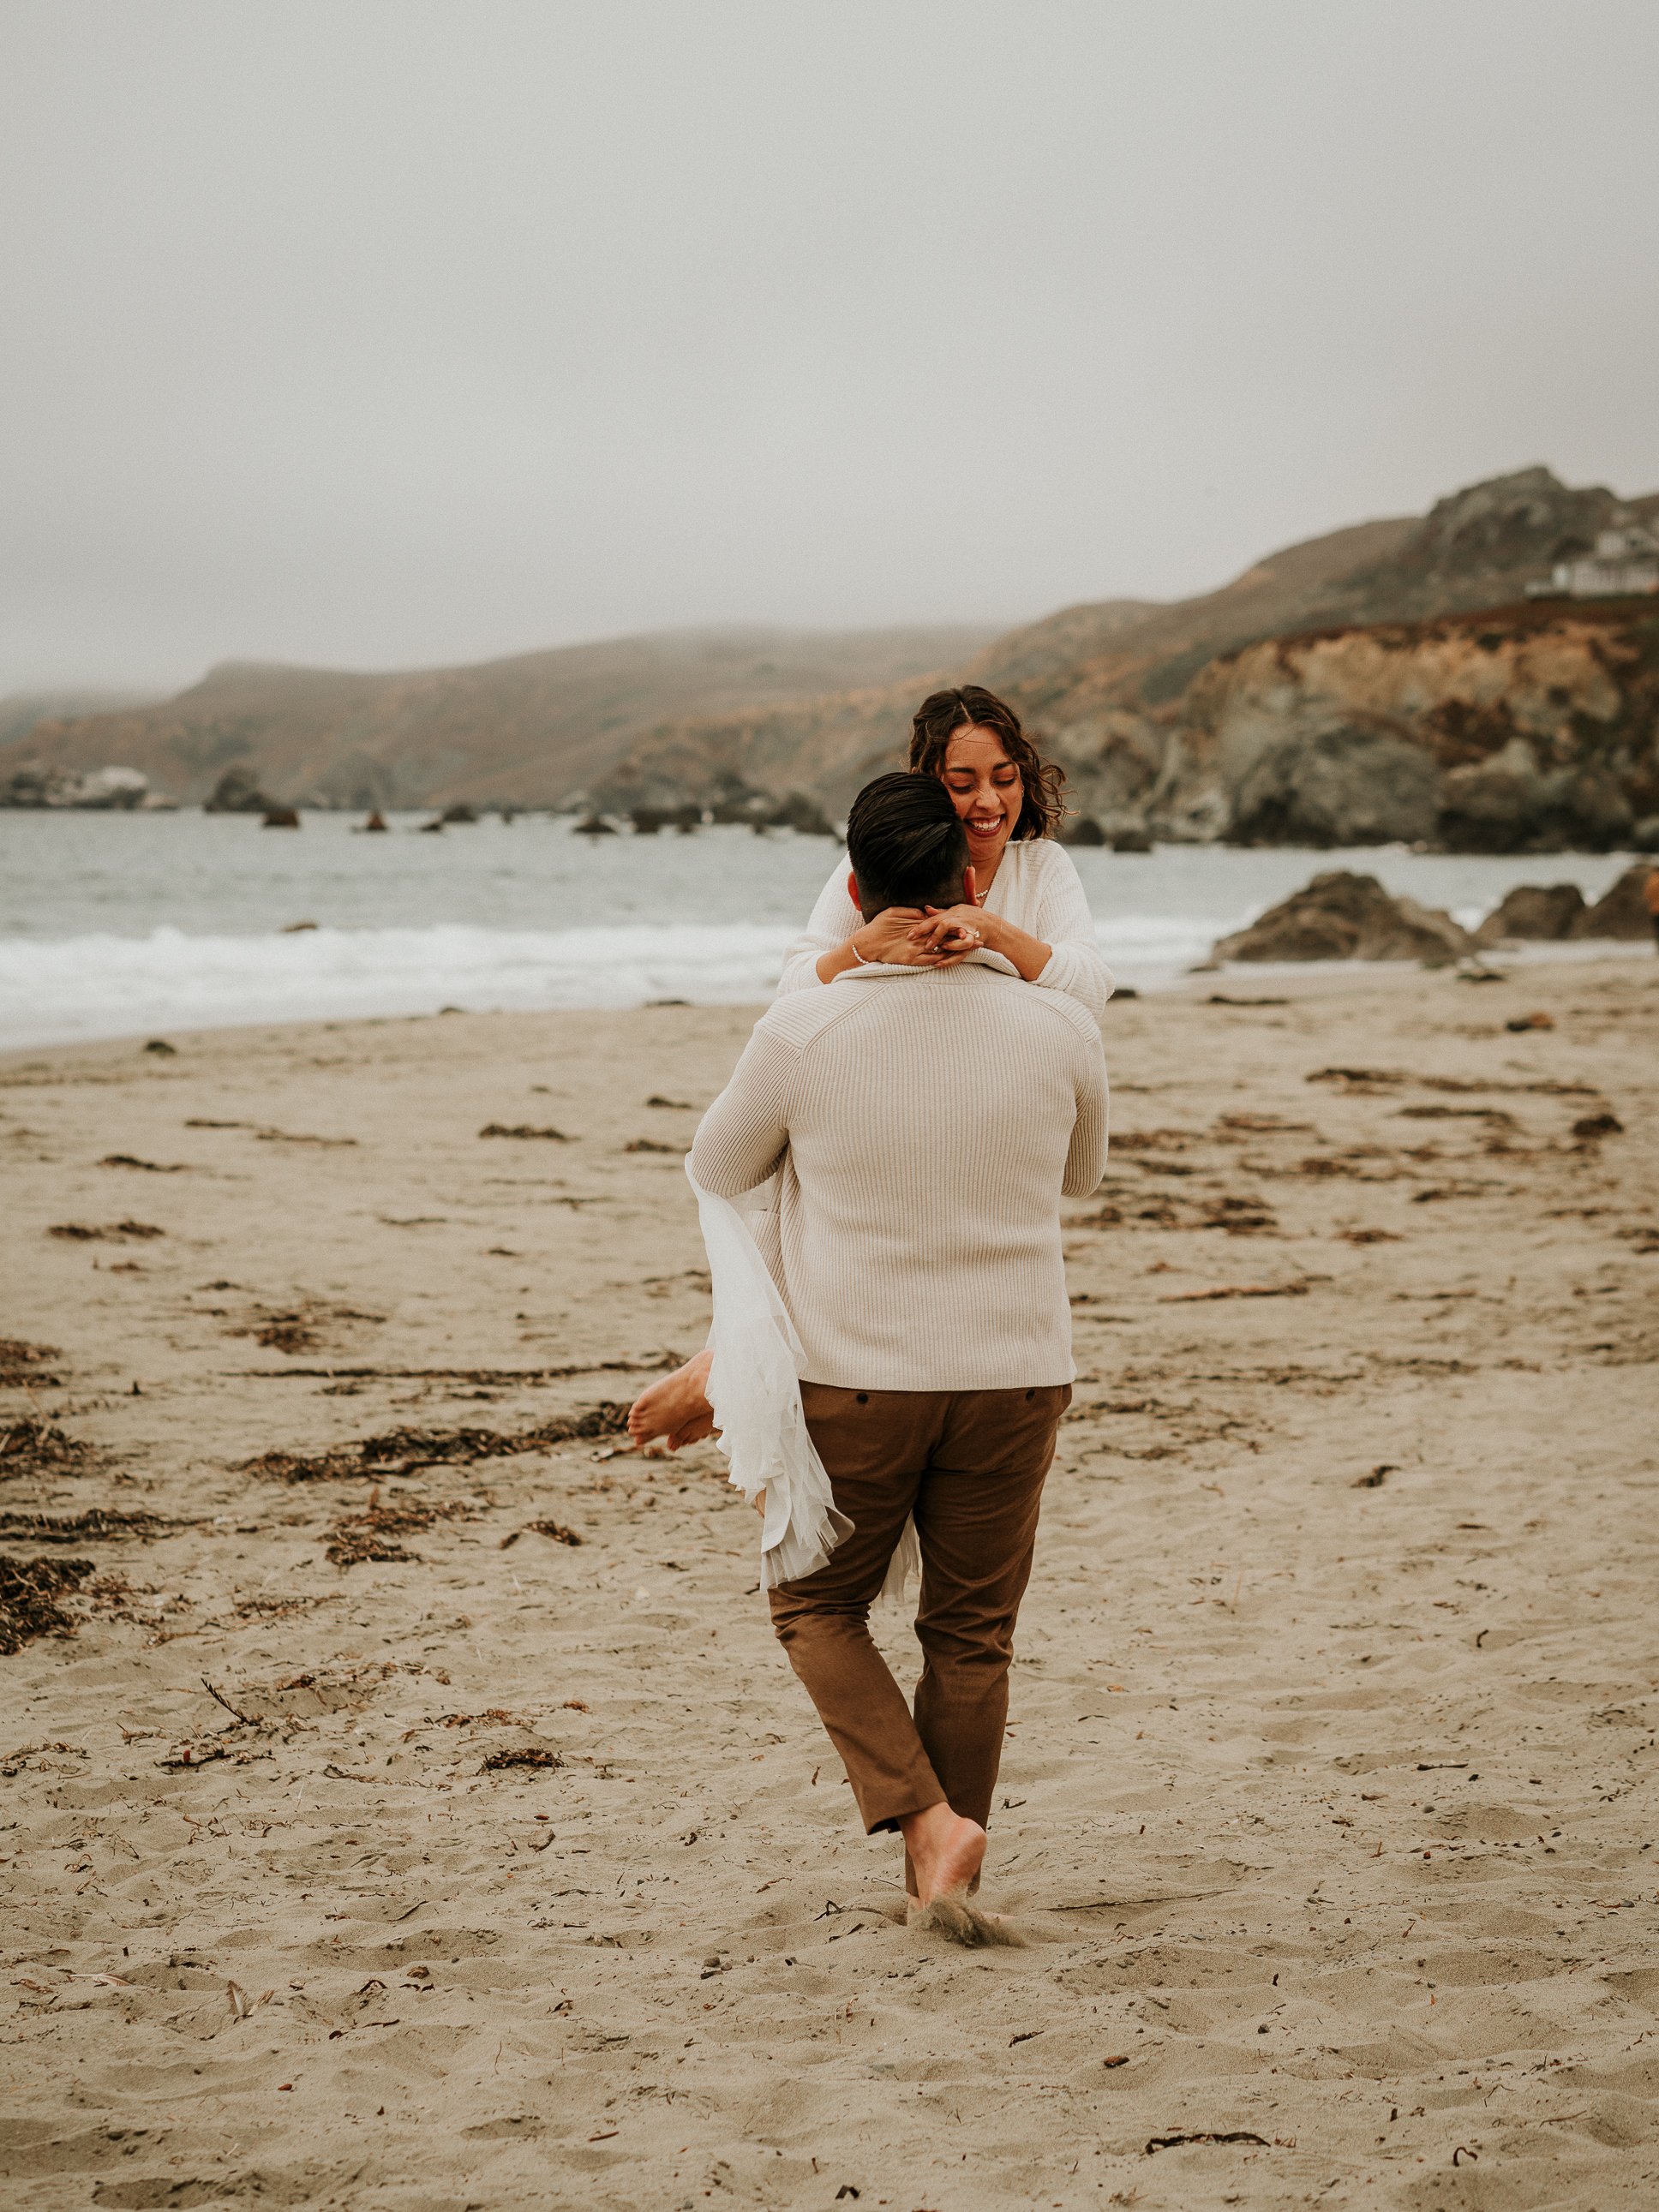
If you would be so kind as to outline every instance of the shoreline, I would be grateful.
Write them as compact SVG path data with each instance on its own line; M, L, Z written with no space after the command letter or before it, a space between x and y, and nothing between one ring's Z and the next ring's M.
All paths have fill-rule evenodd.
M682 1150L750 1030L753 1006L325 1021L7 1051L0 1067L13 1266L0 1297L0 1425L46 1422L64 1445L0 1461L7 1553L91 1564L61 1601L76 1631L3 1656L9 2118L0 2166L46 2209L264 2194L286 2203L678 2204L708 2191L815 2212L842 2190L950 2212L1042 2203L1279 2206L1328 2187L1382 2204L1637 2206L1652 2194L1656 1922L1646 1795L1659 1656L1653 1620L1659 975L1615 951L1472 988L1449 970L1211 974L1106 1010L1115 1144L1101 1190L1064 1210L1079 1366L1022 1622L985 1902L1013 1916L1025 1948L970 1954L903 1927L892 1839L859 1836L837 1765L754 1595L755 1532L709 1444L659 1463L616 1452L607 1411L702 1334L708 1295ZM53 1545L24 1516L112 1516Z
M758 988L720 996L632 1000L612 1004L460 1006L299 1014L284 1020L253 1012L210 1022L148 1020L119 1029L102 1029L86 1034L0 1040L0 1067L18 1055L118 1045L154 1037L172 1045L175 1040L320 1028L334 1030L464 1016L502 1019L552 1019L575 1014L628 1014L676 1006L754 1011L770 1002L773 988L761 977ZM1131 959L1115 994L1119 1000L1176 999L1255 984L1283 991L1301 981L1313 995L1318 987L1386 988L1394 978L1426 972L1419 961L1203 962L1152 980L1127 981L1138 970ZM1529 973L1653 958L1655 947L1646 940L1601 939L1565 942L1517 942L1480 951L1480 980L1524 980Z

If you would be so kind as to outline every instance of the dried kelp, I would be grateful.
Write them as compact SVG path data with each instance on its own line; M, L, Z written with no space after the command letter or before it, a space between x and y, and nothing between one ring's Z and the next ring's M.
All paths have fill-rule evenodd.
M82 1473L99 1464L101 1457L94 1447L37 1417L32 1416L0 1427L0 1481L39 1474Z
M618 1401L603 1401L580 1413L558 1417L514 1433L471 1427L444 1430L400 1428L314 1455L270 1450L240 1463L239 1470L261 1478L293 1483L340 1480L372 1480L435 1465L461 1465L542 1449L563 1443L615 1435L625 1430L629 1407Z
M407 1562L416 1558L396 1540L399 1536L420 1532L440 1520L467 1516L474 1509L465 1502L412 1500L383 1503L377 1487L361 1511L343 1516L333 1523L325 1557L341 1569L371 1561Z
M62 1240L77 1242L131 1240L148 1240L163 1237L166 1233L161 1227L129 1218L112 1224L94 1224L70 1222L51 1225L46 1234Z
M0 1553L0 1656L14 1656L28 1641L45 1636L69 1637L76 1633L76 1621L58 1601L95 1572L93 1560L82 1559L21 1559Z
M0 1512L0 1540L21 1540L54 1544L94 1542L130 1536L149 1541L172 1528L196 1525L191 1522L172 1521L148 1512L92 1509L72 1515L58 1515L39 1512Z
M0 1388L16 1387L61 1387L59 1376L46 1370L46 1363L58 1357L58 1347L16 1340L0 1339Z

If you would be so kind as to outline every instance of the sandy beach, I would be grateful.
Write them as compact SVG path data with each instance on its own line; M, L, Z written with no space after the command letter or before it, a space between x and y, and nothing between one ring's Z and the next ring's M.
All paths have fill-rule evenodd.
M1024 1611L984 1901L1010 1914L1024 1948L967 1952L903 1925L896 1843L858 1834L840 1769L769 1632L753 1527L711 1445L658 1464L617 1449L616 1417L647 1376L702 1341L708 1282L681 1155L753 1019L733 1008L441 1018L200 1034L12 1054L0 1061L5 1237L0 1552L35 1569L19 1603L65 1626L2 1656L0 2176L33 2206L651 2207L1397 2206L1427 2212L1659 2203L1659 1887L1654 1269L1659 1266L1659 963L1624 957L1472 983L1413 969L1277 980L1220 975L1107 1010L1114 1152L1102 1190L1066 1211L1079 1367Z

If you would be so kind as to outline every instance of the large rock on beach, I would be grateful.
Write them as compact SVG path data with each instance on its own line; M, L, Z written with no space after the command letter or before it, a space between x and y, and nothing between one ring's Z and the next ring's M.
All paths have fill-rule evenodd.
M1373 876L1334 870L1315 877L1309 884L1266 912L1245 929L1216 944L1212 957L1222 961L1382 960L1419 960L1430 965L1446 965L1474 951L1474 940L1447 913L1425 908L1408 897L1394 898Z
M1640 860L1626 870L1600 901L1588 908L1576 922L1572 934L1578 939L1645 939L1652 933L1654 924L1644 901L1644 884L1655 865Z
M1511 941L1560 941L1571 938L1587 908L1582 893L1577 884L1565 884L1546 886L1522 885L1512 890L1475 932L1475 942L1485 948Z

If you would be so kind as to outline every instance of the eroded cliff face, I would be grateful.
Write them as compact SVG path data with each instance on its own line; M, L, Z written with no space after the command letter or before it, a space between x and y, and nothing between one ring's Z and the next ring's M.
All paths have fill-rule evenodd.
M1167 717L1117 715L1117 726L1066 748L1079 793L1112 827L1142 826L1164 837L1338 846L1403 840L1472 851L1617 848L1659 812L1659 603L1648 599L1594 605L1542 602L1425 623L1352 626L1266 641L1211 662Z
M1479 849L1518 849L1530 843L1614 845L1659 804L1650 782L1652 688L1641 625L1659 606L1635 602L1609 623L1598 608L1525 601L1525 590L1626 507L1607 488L1568 488L1546 468L1530 467L1468 488L1439 501L1427 515L1370 522L1279 550L1218 591L1168 606L1121 600L1071 608L1002 637L947 680L975 680L1010 698L1071 776L1073 802L1110 833L1343 843L1407 839ZM605 805L716 796L727 782L778 791L799 785L841 812L866 776L900 763L920 686L811 701L763 715L688 720L645 733L597 790ZM1629 511L1659 512L1651 497Z

